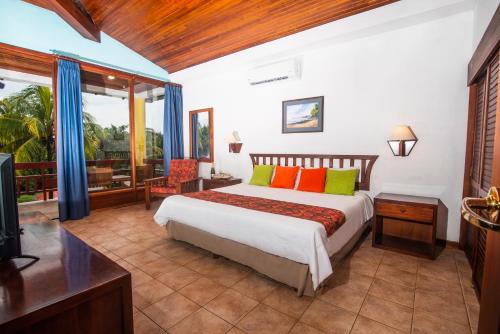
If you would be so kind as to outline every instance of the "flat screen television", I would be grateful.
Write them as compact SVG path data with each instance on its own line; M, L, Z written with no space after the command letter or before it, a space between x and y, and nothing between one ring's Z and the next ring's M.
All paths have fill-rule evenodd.
M21 252L20 231L18 213L16 192L15 185L15 170L14 159L11 154L0 153L0 262L21 256Z

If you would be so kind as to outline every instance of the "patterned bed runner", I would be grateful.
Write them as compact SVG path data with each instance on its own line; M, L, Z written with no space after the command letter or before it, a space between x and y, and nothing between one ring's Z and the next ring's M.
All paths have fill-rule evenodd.
M343 212L339 210L328 208L269 199L220 192L208 190L206 191L183 194L184 196L196 199L234 206L248 209L298 218L317 222L323 225L328 236L330 236L344 224L345 220L345 216Z

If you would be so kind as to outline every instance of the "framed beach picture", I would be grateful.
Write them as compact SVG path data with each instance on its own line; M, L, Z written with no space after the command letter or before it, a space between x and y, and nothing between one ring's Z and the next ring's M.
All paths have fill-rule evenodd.
M323 132L323 117L324 96L314 97L302 99L283 101L282 106L282 133Z

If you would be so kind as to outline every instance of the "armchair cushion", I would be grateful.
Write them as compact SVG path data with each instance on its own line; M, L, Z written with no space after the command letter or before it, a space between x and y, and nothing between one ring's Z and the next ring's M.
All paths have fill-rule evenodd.
M191 192L199 190L198 168L198 164L197 160L189 159L182 160L180 159L171 161L170 175L167 177L160 177L144 180L145 186L145 195L146 209L150 208L150 199L155 196L162 197L167 197L174 194Z
M176 194L177 192L177 190L175 186L169 186L167 187L152 187L151 189L151 193L162 194Z

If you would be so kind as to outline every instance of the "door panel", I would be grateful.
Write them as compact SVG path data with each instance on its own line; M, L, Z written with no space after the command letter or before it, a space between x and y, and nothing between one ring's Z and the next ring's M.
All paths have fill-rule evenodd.
M484 198L490 186L494 186L500 190L500 102L499 83L500 9L499 4L468 65L468 84L470 88L466 154L463 196L480 197ZM473 266L473 278L476 284L481 290L478 329L478 334L500 334L500 231L496 231L494 225L477 225L482 226L481 230L462 220L460 238L460 245L465 251ZM489 204L492 210L496 210L500 205L490 198ZM498 215L498 211L489 213L490 218ZM491 229L482 230L486 227Z
M487 101L486 106L486 112L484 116L484 142L483 146L484 148L483 152L481 188L484 190L488 189L492 186L493 158L495 138L496 119L497 109L497 100L499 65L498 52L489 66L488 89L488 94L486 98Z
M498 83L499 73L499 55L497 51L486 68L486 70L476 83L475 96L470 98L475 98L474 113L473 117L468 118L473 122L472 151L472 156L469 169L470 173L469 180L463 184L468 186L468 190L464 190L464 195L472 197L484 197L491 186L495 171L494 165L496 132L497 124L496 120L497 116ZM486 250L487 231L479 229L473 225L467 224L463 245L464 249L473 269L473 280L480 295L483 281Z
M468 141L470 156L468 171L464 181L464 195L472 197L484 197L491 186L500 186L500 121L496 121L500 115L500 111L498 107L500 95L498 82L499 78L499 54L497 50L486 67L484 74L480 76L471 92L475 93L470 98L474 101L472 114L469 114L469 121L474 123L469 125ZM461 237L461 242L473 269L473 280L480 295L481 303L478 333L500 333L500 277L500 232L488 231L468 224L463 230L466 235Z

